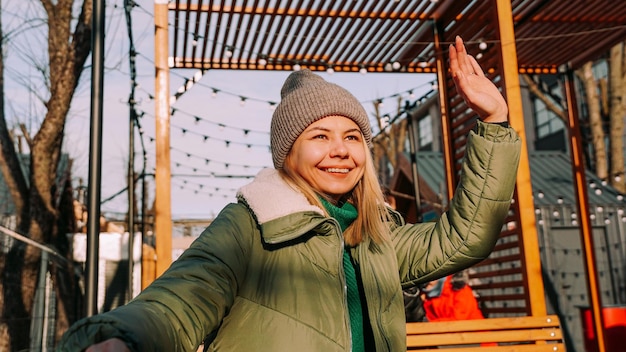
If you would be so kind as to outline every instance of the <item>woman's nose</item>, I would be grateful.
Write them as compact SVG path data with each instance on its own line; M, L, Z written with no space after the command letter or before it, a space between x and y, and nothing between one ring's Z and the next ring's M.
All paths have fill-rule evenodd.
M333 140L331 147L330 154L331 157L343 157L347 156L348 152L348 149L346 144L344 140L343 139Z

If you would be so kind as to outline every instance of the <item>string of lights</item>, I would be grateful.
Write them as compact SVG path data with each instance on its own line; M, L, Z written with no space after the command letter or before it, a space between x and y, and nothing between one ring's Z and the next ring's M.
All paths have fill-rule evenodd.
M265 149L269 151L269 144L267 143L264 144L248 142L243 142L236 140L217 137L214 135L204 134L195 130L190 129L170 122L170 127L179 131L181 136L193 135L198 136L205 142L209 140L221 142L227 148L233 145L243 146L248 149L255 148L261 148ZM251 131L247 129L241 129L228 126L221 124L217 124L221 129L228 128L242 132L242 137L246 137ZM154 118L154 115L146 113L144 113L144 116L148 116ZM150 141L154 143L154 138L151 138Z
M251 165L248 163L244 164L240 163L225 162L207 158L191 153L185 151L174 147L170 146L170 150L179 154L189 159L196 159L204 163L204 165L210 165L217 164L221 165L226 169L230 169L233 167L237 167L245 170L256 169L258 170L265 167L269 167L269 165Z
M200 80L206 71L199 70L190 77L185 76L177 72L172 70L169 75L175 76L183 80L184 82L174 95L169 99L174 99L171 105L176 101L185 93L189 91L192 87L196 86L205 88L211 90L210 97L215 98L219 95L224 95L236 98L240 100L240 105L245 105L246 102L252 101L267 104L270 110L273 110L277 104L276 101L252 97L242 94L233 92L214 86L204 84ZM377 98L359 101L363 104L375 103L382 107L386 99L396 98L400 96L406 96L411 99L415 98L415 92L425 87L429 86L433 89L437 90L437 81L433 80L405 90ZM150 100L154 100L154 94L144 90ZM151 59L139 53L146 61L153 62Z

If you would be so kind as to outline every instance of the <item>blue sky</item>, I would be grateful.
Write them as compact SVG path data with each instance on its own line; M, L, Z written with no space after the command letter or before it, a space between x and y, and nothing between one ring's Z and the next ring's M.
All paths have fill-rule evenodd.
M243 178L208 177L207 175L254 175L261 167L271 167L271 156L269 152L269 127L272 113L269 102L278 102L281 85L289 72L211 70L205 73L201 80L174 102L172 107L176 110L171 119L172 201L173 218L205 218L215 216L227 203L235 201L236 189L250 180ZM102 163L102 200L107 199L125 187L128 161L129 111L128 101L131 84L128 61L129 43L122 0L107 1L105 27L106 26ZM154 94L154 45L153 1L139 0L132 12L132 28L137 57L136 109L143 114L141 121L144 143L148 157L148 174L154 171L154 104L151 98ZM322 77L351 91L364 106L369 115L373 114L373 101L383 99L384 105L381 111L394 116L397 108L395 94L411 100L408 92L412 91L417 98L429 91L435 77L430 74L408 74L386 73L377 74L341 73L330 74L321 72ZM89 161L90 101L91 91L90 68L86 69L67 122L64 150L74 159L73 174L76 182L81 177L87 182ZM14 112L14 120L9 119L9 124L34 116L34 128L45 111L34 95L18 82L24 81L24 71L33 83L38 74L34 69L26 68L7 72L7 113ZM20 36L28 36L29 47L39 44L42 48L32 50L33 54L45 55L43 35L30 30L11 36L8 45L7 67L23 66L25 48L20 46ZM23 21L24 13L41 11L38 1L28 2L28 12L21 1L3 1L3 26L18 27ZM127 197L124 193L102 205L103 214L121 214L127 211ZM196 70L171 70L171 94L175 93ZM140 172L142 164L140 136L136 135L136 172ZM150 178L150 204L152 200L154 184ZM243 107L240 96L247 98ZM220 91L213 97L215 88Z

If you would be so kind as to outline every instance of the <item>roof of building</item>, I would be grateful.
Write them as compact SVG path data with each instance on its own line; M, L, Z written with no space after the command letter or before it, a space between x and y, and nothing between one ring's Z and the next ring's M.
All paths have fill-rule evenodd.
M529 155L529 159L534 200L536 206L560 204L559 198L564 205L576 205L577 199L574 184L573 171L570 158L566 153L558 151L531 151ZM426 182L432 190L446 196L442 154L438 152L419 151L417 155L418 164L417 168L420 175ZM593 172L586 171L585 177L587 182L589 205L614 205L625 204L624 196L609 185L605 185Z

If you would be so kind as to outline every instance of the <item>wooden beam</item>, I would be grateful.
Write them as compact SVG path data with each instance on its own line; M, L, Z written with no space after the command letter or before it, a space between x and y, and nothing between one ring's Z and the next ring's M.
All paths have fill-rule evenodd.
M579 215L581 241L584 253L584 263L586 271L586 281L590 305L593 321L593 328L595 333L598 352L605 352L604 324L603 319L601 297L597 275L596 261L595 257L592 225L590 219L589 204L583 154L581 130L578 122L579 118L575 102L575 98L573 78L573 74L570 69L566 74L565 91L567 104L568 124L568 130L572 163L572 169L577 200L577 211Z
M541 268L540 256L534 209L533 195L525 129L520 85L518 73L518 66L514 27L511 4L510 0L494 0L497 16L498 31L502 64L502 76L504 84L504 92L509 108L509 122L519 135L522 141L522 149L516 183L517 205L519 211L520 227L522 243L523 266L530 314L534 316L546 316L546 303Z
M169 75L168 52L168 0L155 0L154 7L155 35L155 132L156 158L155 185L155 231L157 260L156 265L156 277L160 276L171 264L172 256L172 231L171 208L170 131Z
M436 53L437 79L439 90L439 102L441 121L441 135L443 148L444 168L446 179L447 198L448 203L452 199L456 186L457 179L454 164L454 143L452 135L451 119L450 114L450 106L448 98L448 75L448 69L447 60L442 53L447 52L447 48L442 47L444 29L440 29L438 23L433 23L434 37L434 44Z

